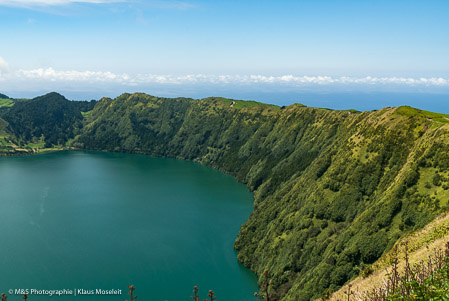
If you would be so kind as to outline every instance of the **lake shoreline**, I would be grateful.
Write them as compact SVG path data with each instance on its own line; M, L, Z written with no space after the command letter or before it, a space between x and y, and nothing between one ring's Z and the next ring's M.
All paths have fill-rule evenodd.
M125 287L131 283L137 287L139 297L156 291L145 285L146 280L166 272L170 275L185 274L175 285L183 297L188 297L194 284L203 292L212 289L223 299L232 299L232 291L227 292L225 286L237 287L237 300L248 300L257 289L257 276L238 261L233 244L241 226L253 210L253 195L232 177L209 167L186 160L164 160L173 158L160 158L115 152L101 152L77 149L66 152L53 152L43 156L16 156L18 160L1 160L0 174L11 175L3 185L5 202L0 205L30 203L25 208L31 211L32 222L19 223L26 228L31 227L41 232L32 239L63 229L92 228L92 223L114 225L113 235L104 235L104 243L116 242L114 248L131 256L127 263L136 267L123 274L131 276L130 283L120 280L120 285ZM24 181L34 184L21 193L30 194L18 202L13 200L18 194L12 183ZM170 247L174 234L190 228L182 237L179 247ZM69 201L73 210L80 206L83 211L78 214L56 208ZM48 216L58 216L67 222L59 223L59 227L43 226L51 221ZM157 300L178 300L182 296L172 297L161 288ZM188 196L191 189L202 190L206 187L220 189L214 193L195 192L193 198ZM170 183L178 188L159 192L164 186L158 183L170 179ZM143 226L141 221L161 220L163 226ZM250 287L243 292L248 297L242 297L243 286L238 285L231 279L248 279L242 281ZM137 229L125 231L122 221L132 225L142 225ZM148 260L162 256L158 252L165 254L172 259L159 259L151 265ZM158 213L159 207L167 202L169 214ZM121 264L126 256L122 257L109 263L110 268ZM147 259L139 259L130 253L149 254ZM18 214L9 214L11 228L14 224ZM63 225L74 218L80 220L68 228ZM191 255L183 255L184 250L190 250L197 247L202 251L194 251ZM207 230L217 230L226 234L203 234ZM74 237L84 237L89 231L80 230ZM147 271L144 276L132 276L142 269ZM165 201L152 203L160 198L151 197L155 192ZM141 243L154 236L149 242L152 247L146 247ZM116 205L124 203L126 210L117 210ZM25 250L18 258L22 259L30 254ZM203 264L205 270L197 270L196 264ZM139 209L132 209L135 203L145 207ZM103 237L92 233L96 240L102 241ZM33 274L38 272L39 268L29 267ZM227 208L226 202L233 203L234 209ZM126 242L134 237L138 238L134 243ZM51 241L59 241L63 237L73 237L65 235ZM7 210L24 207L15 205ZM14 284L7 278L3 283ZM123 186L127 191L116 190ZM216 278L227 277L220 280L210 280ZM103 228L95 226L98 232ZM164 243L164 237L171 239ZM67 191L64 187L75 188ZM165 286L170 285L170 281L166 281ZM173 182L172 177L180 178ZM145 205L148 200L152 205ZM161 236L165 231L171 232ZM28 239L23 241L32 244Z

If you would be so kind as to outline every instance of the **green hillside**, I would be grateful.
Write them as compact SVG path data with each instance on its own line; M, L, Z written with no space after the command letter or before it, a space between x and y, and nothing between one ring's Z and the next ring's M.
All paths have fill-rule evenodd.
M183 98L170 99L141 94L124 94L115 99L105 98L98 102L72 102L57 93L51 93L31 100L23 101L13 100L13 105L0 107L0 154L15 154L36 152L45 147L56 147L60 149L69 144L79 148L146 154L192 160L232 174L254 192L254 211L242 227L235 243L239 260L258 275L262 284L264 271L269 270L273 300L309 300L335 290L356 276L390 249L399 238L410 232L423 227L448 208L449 192L449 116L406 107L390 108L372 112L338 111L294 105L280 108L272 105L214 97L198 100Z
M12 107L14 104L13 100L9 99L0 98L0 108L5 107Z
M196 100L182 98L168 99L141 94L125 94L115 99L103 98L86 118L86 123L73 144L82 148L147 154L193 160L231 174L244 183L255 193L254 211L243 226L235 243L239 260L261 277L266 268L270 272L275 300L308 300L319 297L329 290L335 290L376 260L396 242L404 233L424 226L448 207L449 191L449 127L445 116L406 107L389 108L373 112L332 111L294 105L284 108L256 103L245 103L219 98Z
M83 125L83 115L92 110L97 101L70 101L58 93L51 93L30 100L20 99L0 99L0 153L14 154L19 153L28 153L35 152L39 149L45 148L62 147L79 132Z

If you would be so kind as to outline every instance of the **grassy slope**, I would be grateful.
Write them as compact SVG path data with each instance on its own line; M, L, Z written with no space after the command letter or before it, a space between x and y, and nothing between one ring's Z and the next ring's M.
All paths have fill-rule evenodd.
M434 255L436 250L444 250L445 246L449 239L449 214L446 212L437 218L422 229L409 233L399 240L396 244L399 256L398 258L400 262L398 272L402 273L405 264L404 255L404 251L406 244L408 247L410 264L413 265L422 261L426 262L430 255ZM362 296L374 288L377 289L383 286L387 273L391 272L392 268L391 262L393 255L393 251L391 250L383 255L371 267L372 272L368 275L361 275L348 283L341 288L331 296L330 300L343 300L348 298L345 292L347 292L350 284L352 286L351 290L355 292L353 296Z
M449 123L449 115L440 113L436 113L417 109L408 106L404 106L397 109L397 114L398 114L409 117L417 116L441 123Z
M422 132L416 129L428 126L424 120L418 118L413 127L408 127L407 121L394 110L390 111L384 110L378 113L370 113L355 127L349 127L348 131L353 133L345 146L342 139L338 139L334 145L336 152L328 169L320 178L315 177L312 169L301 177L286 181L286 192L276 192L272 197L264 198L266 206L243 228L242 232L255 225L260 226L265 212L276 212L277 215L269 227L269 232L258 236L259 241L255 250L251 248L244 258L250 260L250 266L258 266L259 259L251 258L249 253L254 252L259 255L266 268L273 270L288 269L280 275L289 275L290 264L288 258L298 253L297 267L298 275L286 296L287 300L305 300L315 297L316 287L321 287L323 291L328 287L335 288L356 274L391 245L409 226L418 227L431 220L438 208L427 208L435 199L422 197L433 193L434 186L420 194L410 191L420 183L403 190L405 180L416 167L416 163L424 156L425 149L432 144L435 132ZM448 198L447 191L440 191L438 204L446 207ZM421 210L421 217L414 216L415 221L410 222L409 218ZM275 250L267 251L267 246L275 245ZM295 215L301 216L302 220L295 221ZM427 219L422 212L427 211L429 215ZM407 198L406 193L410 193L413 198ZM388 142L388 137L396 140ZM309 235L308 241L302 238ZM448 138L441 139L446 143ZM382 146L376 149L376 144ZM409 150L401 151L405 147ZM340 211L347 211L346 215ZM245 246L249 238L244 241ZM369 183L366 187L363 182ZM314 231L313 235L307 234ZM327 212L327 216L321 212Z
M12 99L8 99L0 98L0 108L5 107L12 107L14 105L14 101Z
M404 267L404 259L403 257L405 245L408 247L410 261L412 265L419 262L428 260L428 256L432 254L438 249L443 250L449 238L449 214L445 212L422 229L408 233L395 243L400 255L400 260L399 271L402 271ZM382 286L387 273L391 271L392 265L391 266L392 250L382 255L369 269L374 272L369 275L361 275L356 278L345 285L332 295L331 300L339 300L347 298L344 292L348 291L348 285L352 285L352 290L362 295L374 288L378 288ZM409 107L402 107L397 110L398 114L406 116L413 116L417 115L430 120L435 121L431 126L439 127L443 124L449 124L449 115L424 111ZM437 169L430 167L421 170L420 183L418 183L418 189L424 194L426 190L426 185L431 183ZM439 186L431 185L431 188L427 188L429 193L434 195L445 202L449 196L445 189ZM444 170L444 175L448 176L447 170Z
M381 256L406 232L424 226L448 206L449 164L449 131L444 116L402 107L358 114L354 112L325 110L293 105L283 109L263 104L238 102L231 108L232 99L212 98L197 101L189 99L164 99L142 94L125 94L115 99L102 99L87 118L87 124L75 141L75 146L96 149L140 153L194 160L234 175L255 193L255 210L242 228L235 244L239 260L260 276L266 268L271 272L272 286L278 293L274 299L293 300L309 300L319 296L329 289L335 290Z
M86 112L81 112L82 116L85 118L87 118L90 114L92 111L88 111Z

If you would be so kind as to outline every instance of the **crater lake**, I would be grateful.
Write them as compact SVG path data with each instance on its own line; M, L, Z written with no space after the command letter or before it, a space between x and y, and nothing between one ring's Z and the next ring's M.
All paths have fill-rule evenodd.
M233 244L241 225L248 217L253 208L253 197L246 187L231 176L193 162L128 154L76 151L65 151L32 156L0 158L0 260L2 271L0 275L0 293L6 293L11 301L23 299L18 295L8 293L10 289L67 290L103 291L122 290L119 295L76 295L54 296L30 294L29 300L127 300L128 285L134 284L138 300L191 300L193 286L198 285L201 300L205 299L210 289L214 291L218 300L250 300L258 289L256 275L238 263Z

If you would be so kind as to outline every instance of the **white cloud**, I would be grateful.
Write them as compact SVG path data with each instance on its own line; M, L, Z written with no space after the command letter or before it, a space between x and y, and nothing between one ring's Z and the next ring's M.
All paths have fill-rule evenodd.
M15 72L14 76L18 79L39 80L50 81L54 82L55 81L78 81L85 82L83 81L96 82L124 82L130 78L126 75L118 75L110 72L86 71L83 72L79 71L57 71L52 68L43 69L42 67L38 69L28 70L20 70Z
M65 5L73 3L91 3L96 4L116 2L125 2L125 0L0 0L0 6L15 6L22 7L45 6L56 6Z
M60 6L75 3L105 4L125 2L130 2L130 0L0 0L0 6L26 7L27 8L37 7L52 6ZM193 4L185 2L180 1L154 0L146 0L144 3L150 7L157 9L178 10L183 10L190 9L196 7Z
M196 6L190 3L179 1L166 1L168 0L163 1L159 0L155 0L149 1L147 0L147 4L151 7L157 8L158 9L179 10L183 10L190 9L195 7Z
M155 84L160 85L244 85L255 86L259 85L268 86L278 86L295 88L321 86L337 87L360 86L380 87L385 86L410 87L430 87L449 88L449 78L435 77L424 78L398 77L351 77L311 76L303 76L285 75L277 76L255 75L207 75L201 74L179 75L141 74L131 75L124 73L120 74L116 73L100 71L78 71L74 70L64 71L56 70L52 68L42 68L30 70L24 70L10 71L7 62L0 57L0 71L2 82L6 81L12 83L22 82L33 83L49 83L62 84L69 83L92 84L98 83L128 86L138 86Z
M6 73L9 72L9 66L7 62L0 56L0 76L2 73Z

